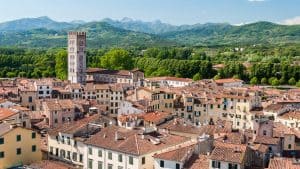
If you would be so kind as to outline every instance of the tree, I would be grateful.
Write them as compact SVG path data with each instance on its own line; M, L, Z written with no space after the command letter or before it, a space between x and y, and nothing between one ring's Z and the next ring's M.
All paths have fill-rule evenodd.
M300 79L296 84L297 87L300 87Z
M258 84L258 80L257 77L253 77L250 81L250 84L253 85L257 85Z
M201 80L201 76L200 73L196 73L193 77L193 80L196 81Z
M267 77L266 79L265 77L261 79L261 84L267 84Z
M7 72L6 76L9 78L17 77L16 76L16 72Z
M101 64L102 67L105 68L115 70L123 70L121 69L129 70L133 68L133 61L132 56L129 55L129 52L123 49L111 49L111 50L107 52L104 56L102 56L100 60Z
M278 86L280 83L280 81L276 78L274 78L271 83L272 86Z
M215 75L213 79L216 80L221 79L220 75L218 74L216 75Z
M294 79L293 77L289 79L288 82L289 85L295 85L296 83L295 77Z
M67 55L67 51L65 50L61 50L57 52L55 56L55 71L56 77L60 79L65 80L67 79L68 68L67 63L68 65L67 61L68 61ZM44 72L43 75L45 75L50 72Z

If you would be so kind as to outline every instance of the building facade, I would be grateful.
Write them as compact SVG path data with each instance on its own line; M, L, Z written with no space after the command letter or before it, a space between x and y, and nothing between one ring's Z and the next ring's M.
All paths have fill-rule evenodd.
M68 37L68 80L72 83L76 83L85 84L86 80L86 33L84 32L69 32Z

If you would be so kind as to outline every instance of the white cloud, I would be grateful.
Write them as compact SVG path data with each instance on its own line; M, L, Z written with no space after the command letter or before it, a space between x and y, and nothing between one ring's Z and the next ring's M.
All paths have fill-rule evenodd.
M300 25L300 16L295 16L297 17L287 19L283 21L282 20L282 24L289 25Z

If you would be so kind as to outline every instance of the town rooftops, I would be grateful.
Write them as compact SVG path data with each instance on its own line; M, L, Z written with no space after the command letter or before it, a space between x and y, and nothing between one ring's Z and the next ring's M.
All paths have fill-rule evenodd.
M157 112L151 112L143 114L143 117L144 121L149 122L156 124L162 123L161 122L171 118L172 117L170 113L164 112L159 112L155 111Z
M50 111L56 110L71 109L75 108L75 104L71 101L73 100L66 99L64 100L52 99L48 99L50 100L45 100L44 102L46 106L47 106Z
M122 76L131 76L132 71L133 72L136 72L137 70L130 71L126 70L112 70L97 68L88 68L86 72L89 74L97 73L98 74L105 74L109 75Z
M182 78L174 77L166 76L164 77L158 77L146 78L147 81L171 81L186 82L193 82L193 80L188 78Z
M166 160L179 162L183 162L189 159L186 158L188 158L193 154L195 147L195 145L190 145L188 146L181 147L170 151L160 153L153 156L154 158Z
M215 148L212 152L210 159L215 160L227 162L237 163L238 164L242 164L244 160L247 148L247 146L246 145L238 144L233 144L217 142L217 144L215 144Z
M208 155L204 155L202 154L198 155L194 154L184 165L184 168L193 169L209 169L209 158L208 160L209 156Z
M138 156L139 155L147 154L153 152L172 146L184 143L191 140L189 138L168 134L153 133L145 135L141 134L142 130L130 130L114 126L111 126L104 128L99 132L88 139L85 143L93 146L112 150L114 151L126 153Z
M7 108L0 108L0 121L4 120L14 115L18 114L18 113L14 111Z
M87 127L89 124L89 123L93 122L100 118L98 114L95 114L77 121L73 122L66 123L59 126L49 131L49 135L56 135L60 132L61 133L70 134L74 134L81 130L89 128Z
M76 167L71 165L69 165L65 163L57 161L43 160L44 161L40 161L32 164L28 166L25 167L28 169L76 169Z
M279 144L280 139L278 138L271 137L265 136L258 136L260 137L256 137L256 140L255 138L254 143L258 143L268 145L275 145Z
M290 158L278 157L273 157L275 158L271 158L270 161L268 168L269 169L300 169L300 163L298 162L294 159Z
M219 79L214 81L218 84L231 83L241 82L242 84L243 80L231 78L226 78L228 79Z

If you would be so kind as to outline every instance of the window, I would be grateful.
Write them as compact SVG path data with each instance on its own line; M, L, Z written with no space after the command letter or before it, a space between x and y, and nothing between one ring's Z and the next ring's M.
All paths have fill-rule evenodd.
M70 161L71 157L71 152L69 151L67 151L67 159L69 159Z
M142 164L145 164L145 157L142 157Z
M93 167L93 160L92 159L88 159L88 169L92 169Z
M180 169L180 164L178 163L176 163L176 169Z
M72 157L73 161L77 161L77 153L73 152Z
M88 150L90 156L91 154L92 156L92 148L90 146Z
M36 145L32 145L32 152L36 152Z
M112 153L110 152L108 152L108 159L112 160Z
M83 154L80 154L79 159L79 160L82 164L83 160Z
M3 144L4 144L4 138L0 138L0 145Z
M103 162L102 161L98 161L98 169L103 169Z
M16 138L17 143L18 142L21 141L21 135L17 135Z
M108 169L113 169L113 165L112 164L108 164Z
M133 165L133 157L131 156L129 156L129 164L132 165Z
M118 157L118 161L121 162L122 162L122 154L119 154Z
M29 96L28 98L28 102L30 102L31 104L32 100L32 96Z
M17 148L16 150L16 154L19 155L21 154L21 148Z
M98 157L102 157L102 150L98 150Z
M163 168L164 166L164 161L162 160L160 160L160 167Z
M118 169L123 169L123 167L122 166L118 166Z
M1 152L0 153L0 159L5 157L5 153L3 151Z
M291 144L288 144L288 149L291 149Z
M35 139L36 137L36 133L34 131L32 134L32 139Z
M229 163L228 165L228 169L237 169L238 167L238 165L237 164L233 164Z
M265 130L263 130L263 135L266 136L267 135L267 131Z
M212 167L215 168L220 168L220 162L218 161L212 161Z

